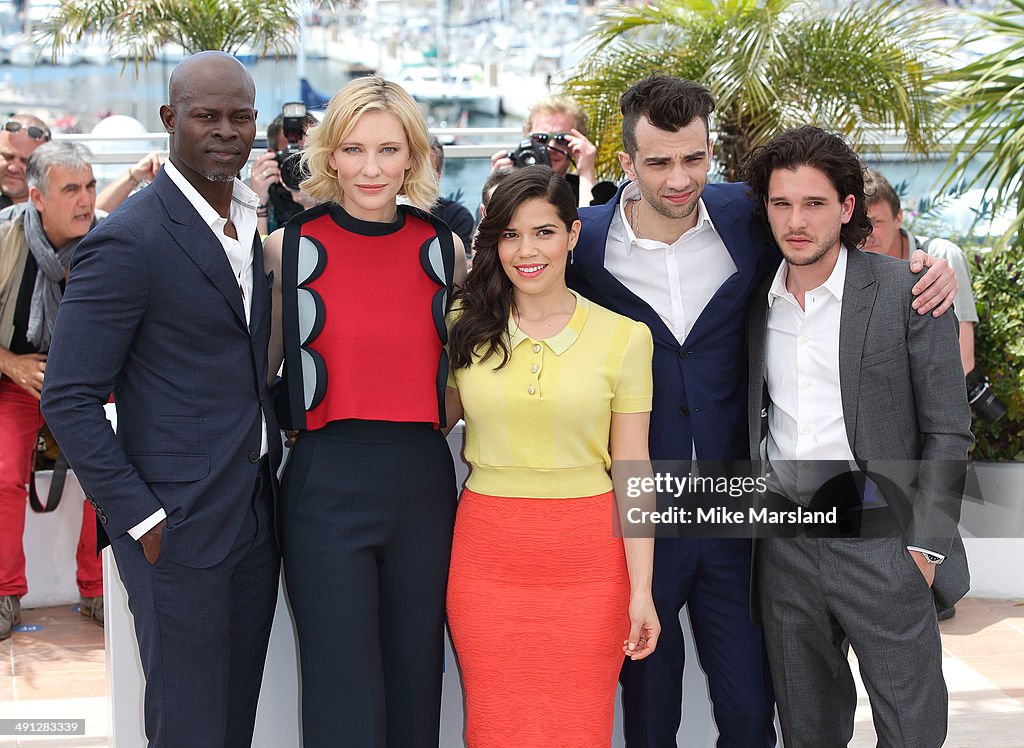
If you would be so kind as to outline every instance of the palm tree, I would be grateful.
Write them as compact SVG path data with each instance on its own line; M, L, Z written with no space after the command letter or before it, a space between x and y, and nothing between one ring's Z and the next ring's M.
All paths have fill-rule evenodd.
M952 72L944 77L958 86L947 101L964 115L958 124L958 142L952 155L949 184L968 176L970 168L981 162L981 169L968 181L967 186L982 185L993 201L992 215L1006 208L1017 214L1002 239L1024 252L1024 118L1024 0L1005 0L1005 6L996 12L975 14L979 25L975 35L967 40L996 36L1006 40L1006 46Z
M630 84L654 72L664 72L706 84L716 98L716 155L726 179L737 180L740 166L749 150L783 130L808 123L846 134L857 146L869 143L885 130L903 130L910 148L925 153L937 138L940 109L929 79L940 67L942 34L934 22L938 11L904 7L891 0L869 6L856 5L831 13L799 0L659 0L658 4L619 8L605 14L589 38L592 48L566 81L565 91L579 100L592 116L592 134L599 144L598 170L607 176L617 172L621 122L617 98Z
M61 0L59 9L40 29L40 39L53 45L54 55L67 44L79 41L84 35L95 33L108 40L114 50L123 51L138 64L153 59L164 44L177 43L189 54L203 50L220 50L235 54L243 44L249 44L260 54L291 51L299 30L295 4L290 0Z

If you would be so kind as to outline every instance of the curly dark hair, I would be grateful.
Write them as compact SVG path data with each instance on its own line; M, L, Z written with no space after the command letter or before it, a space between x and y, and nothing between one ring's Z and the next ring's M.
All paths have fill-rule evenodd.
M501 360L495 369L499 369L508 363L511 354L507 338L508 319L514 305L514 288L502 265L498 252L498 244L501 234L510 224L516 209L524 202L533 199L543 199L554 207L559 218L568 230L578 218L576 199L568 182L548 166L533 165L514 170L503 178L488 202L486 214L480 224L475 238L473 267L461 288L454 293L452 306L459 314L450 331L448 345L451 368L456 369L468 367L476 360L482 362L493 356L500 356Z
M844 245L851 248L859 247L872 232L872 224L866 213L865 182L865 165L842 137L813 126L807 125L781 133L766 144L756 148L749 154L742 167L742 176L749 186L754 200L754 212L771 233L766 207L770 179L773 172L780 169L794 170L802 165L815 168L827 175L842 201L848 195L854 195L855 203L850 221L841 227L840 238Z
M645 116L654 127L669 132L675 132L688 125L698 116L703 120L706 132L709 132L709 117L715 106L715 100L707 87L695 82L664 74L653 74L629 87L620 98L620 106L623 117L622 132L624 150L631 156L635 156L637 147L636 128L639 119Z

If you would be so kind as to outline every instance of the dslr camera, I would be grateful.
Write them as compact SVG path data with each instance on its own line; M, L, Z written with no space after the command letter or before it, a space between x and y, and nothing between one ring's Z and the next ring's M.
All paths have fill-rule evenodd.
M297 190L304 176L300 168L300 158L302 147L299 143L305 134L306 106L300 102L290 102L284 104L282 108L282 132L287 142L285 149L276 151L275 156L281 174L282 182L288 189Z
M966 383L969 402L979 417L990 423L994 423L1007 414L1007 408L994 394L987 376L976 368L966 375Z
M543 165L550 166L551 162L546 145L535 143L530 137L522 140L516 149L508 152L507 156L513 163L516 168L533 165Z

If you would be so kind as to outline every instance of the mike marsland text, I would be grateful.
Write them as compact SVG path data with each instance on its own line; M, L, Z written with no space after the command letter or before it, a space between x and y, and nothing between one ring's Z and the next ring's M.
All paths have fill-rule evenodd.
M646 511L636 507L630 508L627 513L627 521L632 524L733 525L749 524L754 525L800 525L837 524L839 511L835 508L825 511L813 511L797 506L791 510L772 510L765 507L758 508L749 507L745 510L732 510L722 507L710 507L691 509L676 507L655 511Z

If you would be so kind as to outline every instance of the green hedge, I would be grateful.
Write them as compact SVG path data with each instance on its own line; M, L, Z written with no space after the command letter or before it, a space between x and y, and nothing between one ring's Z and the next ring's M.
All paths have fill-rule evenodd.
M975 417L972 426L977 441L973 454L974 458L984 460L1024 460L1024 241L997 251L971 253L972 267L972 283L980 322L975 329L975 365L989 377L994 393L1008 409L1007 415L994 425Z

